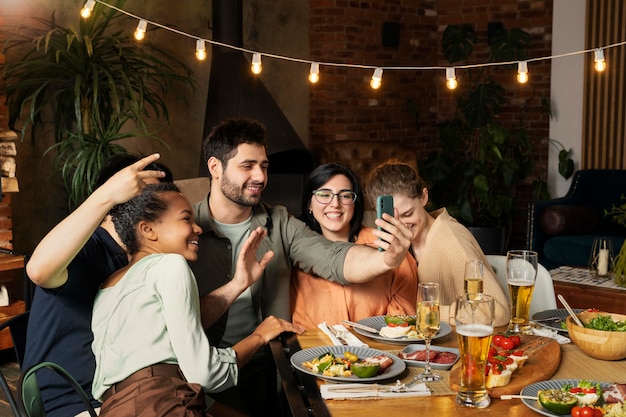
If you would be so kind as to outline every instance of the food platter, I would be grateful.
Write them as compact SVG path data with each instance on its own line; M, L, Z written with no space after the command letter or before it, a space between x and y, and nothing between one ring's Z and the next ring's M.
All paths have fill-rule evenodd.
M534 313L531 319L539 325L550 329L555 330L561 333L568 334L568 330L560 325L565 324L565 319L570 315L566 309L553 309ZM572 309L576 314L581 313L584 309Z
M396 356L380 350L355 346L322 346L301 350L293 354L290 360L293 367L302 372L326 380L340 382L356 382L360 383L381 381L395 377L402 373L406 368L405 362ZM359 358L363 359L368 357L382 355L389 357L393 360L393 364L382 373L373 377L365 378L360 378L354 375L347 377L337 377L325 376L315 372L303 365L303 362L309 361L319 356L329 352L336 356L342 356L347 351L356 354Z
M430 362L430 367L434 370L447 370L451 369L454 364L458 361L460 355L459 350L460 349L435 346L431 346L430 351L448 352L456 354L457 358L451 363L444 364L440 363ZM419 350L425 350L425 345L421 344L409 344L401 351L408 354L415 352ZM424 367L426 362L420 361L400 358L409 365L407 366Z
M549 389L561 389L566 383L576 387L581 380L548 380L546 381L537 382L522 389L521 394L525 396L537 397L537 391ZM571 416L571 414L561 415L552 412L546 409L540 404L538 400L523 398L522 401L526 406L536 412L549 417L564 417ZM611 385L607 383L600 383L603 390L607 388Z
M354 327L353 330L360 335L386 343L391 344L404 345L423 342L423 338L411 338L407 337L395 338L390 338L386 337ZM357 323L374 328L379 331L382 328L386 326L384 316L375 316L359 320ZM433 337L433 340L446 336L452 332L452 327L448 324L444 322L441 322L439 333Z

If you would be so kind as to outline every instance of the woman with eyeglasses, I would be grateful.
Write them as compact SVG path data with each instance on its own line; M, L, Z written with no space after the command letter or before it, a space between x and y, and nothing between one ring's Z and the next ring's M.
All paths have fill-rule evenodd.
M345 319L355 321L374 316L389 314L415 314L417 286L417 267L410 254L399 267L367 283L344 286L309 274L296 267L292 271L290 286L292 319L293 323L308 328L315 328L320 323L336 324ZM313 230L321 234L330 241L342 241L360 244L370 244L377 238L372 234L373 229L363 226L364 204L363 192L355 174L347 168L339 164L333 163L319 166L309 175L304 188L302 204L303 221Z

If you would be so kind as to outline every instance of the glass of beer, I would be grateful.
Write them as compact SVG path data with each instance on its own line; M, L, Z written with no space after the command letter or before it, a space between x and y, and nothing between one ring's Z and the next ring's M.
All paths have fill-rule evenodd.
M479 260L472 260L466 262L465 266L464 287L464 292L470 294L478 294L483 293L483 286L484 274L483 270L484 266L483 262Z
M461 377L456 402L462 406L478 408L485 408L491 403L486 387L485 369L493 332L494 305L492 296L483 293L478 297L466 293L457 297L455 318L461 365Z
M509 293L509 297L511 312L511 317L507 333L515 334L519 333L526 334L532 334L532 330L529 321L530 307L536 279L538 264L538 256L536 252L527 250L512 250L507 252L506 266L506 270Z
M430 347L432 338L437 334L440 328L439 291L439 285L436 283L429 282L427 283L418 283L418 289L416 323L416 327L423 336L426 349L426 357L424 371L417 376L418 381L427 382L442 380L441 376L433 372L430 367Z

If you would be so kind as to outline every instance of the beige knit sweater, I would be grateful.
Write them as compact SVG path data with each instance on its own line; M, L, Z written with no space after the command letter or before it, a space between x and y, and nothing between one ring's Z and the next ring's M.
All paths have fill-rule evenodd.
M469 230L448 214L447 209L443 208L429 213L436 219L430 229L418 263L418 276L419 282L435 282L440 284L440 308L441 320L454 325L454 312L456 296L464 292L464 274L466 261L480 259L484 264L484 276L483 291L493 296L495 301L495 309L494 326L498 327L507 325L510 318L510 312L508 298L500 286L493 270L490 266L478 243Z

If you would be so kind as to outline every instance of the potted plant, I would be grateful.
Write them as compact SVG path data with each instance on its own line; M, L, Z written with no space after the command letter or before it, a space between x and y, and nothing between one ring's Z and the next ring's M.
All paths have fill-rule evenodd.
M172 91L193 92L195 85L191 69L179 55L162 46L147 42L139 43L132 38L132 23L113 9L97 3L89 19L81 19L78 28L58 24L53 13L50 19L32 17L32 26L20 26L12 30L4 30L3 53L14 52L12 59L1 66L3 81L0 91L6 98L9 111L9 127L20 132L22 141L29 131L32 141L38 140L51 123L55 142L45 152L54 152L54 165L60 172L70 196L70 204L77 205L90 194L103 161L112 154L126 151L118 141L139 136L158 139L156 127L148 125L150 118L168 120L168 108L162 97ZM116 0L112 5L121 9L126 0Z
M536 198L549 198L545 182L533 177L534 171L535 145L541 139L530 137L525 119L530 102L536 98L530 97L519 107L516 121L499 120L499 116L508 101L504 87L497 80L499 70L512 77L514 71L508 66L497 65L468 68L461 73L463 80L456 91L456 109L453 118L439 123L439 148L419 164L420 173L432 183L431 202L434 207L446 207L450 214L477 234L477 227L487 228L488 240L499 239L494 247L484 251L490 253L502 253L508 240L514 209L517 186L523 181L532 181ZM502 27L490 40L488 62L500 62L519 61L526 59L526 51L530 43L530 35L519 29L506 30ZM443 31L442 48L444 57L451 64L469 64L477 39L472 27L466 24L449 26ZM549 108L547 100L542 100L541 104L548 113ZM564 158L568 159L568 154L565 150Z

